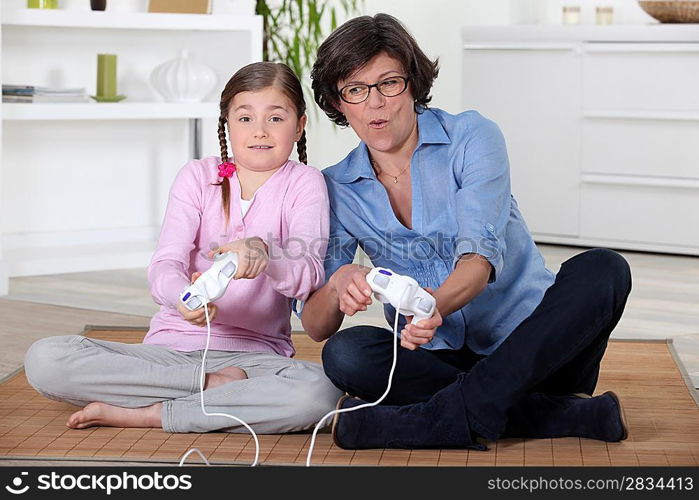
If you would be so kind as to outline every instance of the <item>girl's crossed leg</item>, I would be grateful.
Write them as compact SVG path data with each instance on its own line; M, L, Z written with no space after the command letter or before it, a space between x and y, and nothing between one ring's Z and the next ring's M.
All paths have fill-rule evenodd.
M161 427L169 432L204 432L231 427L231 419L204 416L200 404L200 374L203 351L181 352L155 345L117 343L78 336L44 338L31 346L25 358L25 369L29 382L41 393L49 398L85 407L68 418L67 426L74 428L84 428L97 425L127 427ZM333 406L340 394L324 376L319 364L294 360L273 354L208 351L205 381L205 404L207 412L218 412L231 414L243 420L260 433L283 432L308 428ZM236 422L232 428L233 432L246 430ZM256 381L245 380L250 376Z

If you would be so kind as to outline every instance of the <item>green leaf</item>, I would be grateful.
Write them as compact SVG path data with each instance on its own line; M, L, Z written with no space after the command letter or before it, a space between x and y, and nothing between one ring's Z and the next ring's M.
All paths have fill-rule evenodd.
M278 41L277 37L269 38L272 45L273 52L274 56L269 59L274 62L287 62L285 56L288 51L286 50L280 50L279 45L281 41L283 44L283 39Z
M267 54L269 60L284 62L292 68L300 78L311 69L317 49L327 34L323 28L329 23L332 30L336 29L338 24L338 9L342 9L346 17L358 12L358 4L364 5L363 0L256 0L255 12L264 17L265 27L265 35L263 39L268 47Z
M311 37L317 32L316 27L319 25L320 21L316 8L316 0L308 0L309 5L308 26L307 25L308 31L308 36Z
M268 7L264 1L265 0L257 0L256 3L255 8L255 12L253 12L257 15L265 15L264 9Z

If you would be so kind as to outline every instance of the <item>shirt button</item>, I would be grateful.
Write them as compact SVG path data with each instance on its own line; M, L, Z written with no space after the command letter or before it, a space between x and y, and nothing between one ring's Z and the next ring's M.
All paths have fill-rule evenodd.
M494 233L495 229L493 225L489 223L486 226L487 231L491 233Z

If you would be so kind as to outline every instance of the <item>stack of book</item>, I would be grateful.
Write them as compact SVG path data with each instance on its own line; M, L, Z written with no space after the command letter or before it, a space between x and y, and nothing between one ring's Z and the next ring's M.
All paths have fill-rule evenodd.
M89 98L85 88L71 88L65 89L35 86L15 85L10 85L2 84L2 101L6 103L25 103L39 102L43 103L54 102L62 102L66 103L81 102L88 102Z

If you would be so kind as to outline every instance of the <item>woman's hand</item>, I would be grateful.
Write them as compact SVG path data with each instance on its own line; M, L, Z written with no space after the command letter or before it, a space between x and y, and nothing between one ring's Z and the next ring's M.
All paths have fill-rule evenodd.
M193 325L201 327L206 326L206 317L205 308L202 307L193 311L189 310L184 304L180 302L177 307L178 312L182 315L184 319ZM212 322L218 310L217 306L212 303L208 304L209 318L210 322ZM193 284L202 273L198 272L194 272L191 278Z
M260 275L267 267L269 261L268 248L264 241L258 237L253 237L233 241L209 252L208 256L212 258L218 253L224 253L230 251L236 253L238 258L238 264L236 272L233 279L252 279Z
M413 350L431 341L435 334L437 328L442 325L443 320L439 310L435 307L434 314L429 318L423 319L412 325L413 316L406 316L407 323L405 327L401 332L401 346L409 350ZM424 288L427 292L434 296L432 288Z
M371 296L372 292L366 280L366 275L370 272L371 268L354 264L342 265L330 278L329 282L338 297L340 311L349 316L352 316L359 311L365 311L372 302Z

